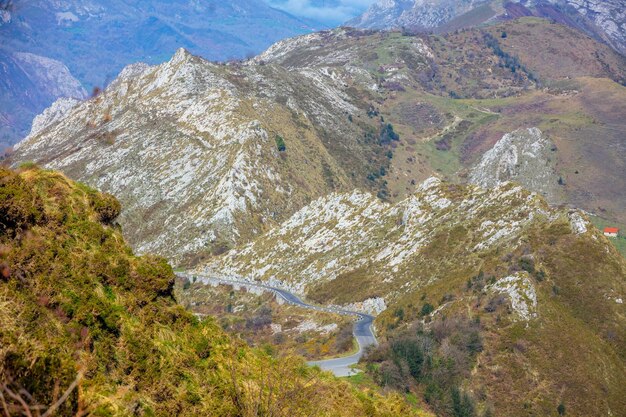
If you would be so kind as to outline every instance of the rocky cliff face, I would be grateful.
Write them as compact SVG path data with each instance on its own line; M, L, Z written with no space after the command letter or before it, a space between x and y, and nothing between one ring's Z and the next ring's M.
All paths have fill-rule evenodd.
M354 27L384 29L405 27L421 29L434 29L467 12L479 5L489 3L489 0L446 0L437 2L422 0L381 0L376 2L362 15L346 23Z
M480 162L470 172L470 182L485 187L493 187L508 181L513 181L532 191L539 193L552 203L558 203L563 201L562 178L560 180L555 168L557 146L550 140L537 128L530 128L515 131L505 135L488 151L483 156Z

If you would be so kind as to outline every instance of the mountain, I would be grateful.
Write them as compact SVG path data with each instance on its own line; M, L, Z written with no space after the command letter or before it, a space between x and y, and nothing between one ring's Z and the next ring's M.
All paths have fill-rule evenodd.
M560 403L572 415L610 415L626 408L624 345L626 341L623 300L626 295L626 261L580 211L551 208L541 197L509 182L487 189L449 184L432 177L419 186L415 194L395 204L384 203L367 192L335 193L312 202L275 229L198 269L204 275L265 282L289 288L321 304L336 304L380 314L376 320L377 335L386 342L366 360L366 370L382 386L404 390L415 386L438 415L458 415L449 411L455 402L455 387L463 387L475 412L490 409L493 416L556 415Z
M179 264L192 264L258 236L280 223L311 201L334 191L347 192L357 187L394 203L412 194L418 183L435 174L454 182L464 182L485 153L508 133L537 127L557 147L547 155L555 174L542 177L542 181L556 181L561 201L618 222L626 223L625 184L626 168L618 150L625 146L620 128L626 101L626 89L616 82L625 80L625 58L575 30L534 17L445 36L406 36L400 32L377 33L347 29L320 32L279 42L247 63L214 64L181 50L168 62L157 66L133 65L125 69L103 94L82 103L62 102L37 119L33 134L16 146L13 162L34 161L117 196L125 207L119 219L133 248L140 253L157 253ZM546 39L553 39L555 48L547 52L540 47ZM554 183L546 183L533 191L554 190Z
M347 22L349 26L365 28L388 29L406 27L412 27L424 29L434 29L478 7L489 4L489 0L446 0L442 1L406 0L380 0L373 3L368 10L361 15Z
M25 2L12 2L13 6L2 12L0 28L1 49L3 67L10 66L17 53L38 55L36 67L45 66L49 74L59 74L49 78L26 78L10 69L5 71L9 85L2 85L0 92L0 107L3 113L10 113L11 120L2 120L3 141L12 144L27 135L31 119L56 99L67 95L68 91L59 91L52 97L38 89L40 82L46 82L45 91L59 90L54 86L55 77L68 78L68 71L90 92L96 87L105 87L126 65L139 61L156 64L167 60L178 48L183 47L208 59L221 60L240 58L257 53L279 39L309 32L318 25L272 8L261 2L249 0L216 1L158 0L126 2L118 0L109 1L97 0L59 1L36 0ZM30 59L28 67L35 61Z
M226 66L209 63L181 49L169 62L159 66L135 65L127 67L102 96L66 109L66 117L46 122L38 118L36 133L16 147L16 158L30 160L61 168L70 175L117 195L126 207L119 221L132 231L128 238L139 252L159 253L178 262L185 256L209 251L216 253L260 233L315 198L336 190L345 190L366 182L367 169L376 159L377 144L363 143L358 126L346 123L349 114L356 111L337 82L316 72L307 75L291 73L277 66ZM321 93L326 101L318 101Z
M29 132L33 117L47 107L59 97L71 97L79 99L87 98L87 93L78 80L74 78L67 67L61 62L35 54L19 52L10 53L0 50L0 113L0 155L7 148L14 144L16 139L25 137Z
M626 16L623 1L619 0L601 1L587 0L583 1L571 0L519 0L515 1L471 0L448 0L435 2L420 0L378 0L364 14L351 20L346 24L354 27L387 29L403 27L413 29L440 32L450 31L465 27L469 27L499 20L524 16L534 16L547 18L578 29L606 43L622 54L626 54Z
M227 416L272 415L282 417L317 415L428 416L407 404L398 394L382 396L373 390L360 390L306 365L302 359L291 356L275 358L227 335L211 317L200 321L177 304L173 297L174 273L162 258L133 256L114 221L121 207L114 198L73 182L58 173L29 168L16 172L0 168L0 363L0 408L5 415L32 414L132 416L136 415Z

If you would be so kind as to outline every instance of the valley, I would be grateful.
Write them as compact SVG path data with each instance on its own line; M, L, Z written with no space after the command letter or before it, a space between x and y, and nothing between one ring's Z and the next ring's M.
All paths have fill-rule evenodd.
M182 47L167 61L128 64L106 88L88 99L62 98L35 118L30 132L4 159L0 174L0 370L9 403L4 413L45 409L59 399L60 387L69 386L59 414L97 415L334 416L439 416L443 417L618 416L626 409L626 261L623 231L626 226L626 64L621 33L611 29L624 20L614 1L445 1L437 3L405 0L377 2L351 25L280 40L258 55L224 62L208 61ZM615 236L602 233L604 227L622 228Z

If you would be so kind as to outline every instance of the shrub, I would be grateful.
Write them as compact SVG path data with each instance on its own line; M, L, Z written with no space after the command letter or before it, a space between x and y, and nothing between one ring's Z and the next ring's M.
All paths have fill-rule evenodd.
M520 258L519 263L520 268L530 274L534 274L535 272L535 261L533 256L531 255L525 255Z
M348 324L342 326L339 331L336 337L335 344L338 351L342 352L349 351L353 346L353 335L352 324L348 323Z
M44 217L42 200L34 193L32 188L28 187L20 177L14 173L8 170L0 168L0 231L13 235L19 231L25 229L42 221Z
M259 330L264 328L268 326L272 323L272 309L268 306L261 306L254 316L251 318L246 320L246 326L248 329Z
M138 295L142 294L150 301L160 297L173 299L173 292L175 276L171 267L164 258L152 256L144 256L139 264L135 268L131 274L132 280L131 285L139 292Z
M452 405L452 415L455 417L475 417L476 415L475 407L473 399L465 392L461 392L458 388L454 388L451 393Z
M425 304L424 304L420 312L420 315L423 317L428 315L434 311L434 306L428 303L427 303Z
M381 131L379 135L379 144L383 145L391 143L393 141L400 141L400 136L394 131L394 127L391 123L387 123L382 125Z
M117 199L110 194L103 193L93 194L91 202L92 207L97 214L100 222L104 224L111 224L118 217L121 212L121 205Z
M279 135L276 135L275 140L277 148L279 152L285 152L286 150L286 145L283 137Z

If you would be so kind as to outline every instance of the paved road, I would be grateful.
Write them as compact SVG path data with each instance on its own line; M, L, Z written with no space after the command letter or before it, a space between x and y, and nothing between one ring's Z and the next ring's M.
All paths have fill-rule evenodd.
M205 276L199 274L177 273L177 275L190 279L194 276L214 282L229 285L238 285L265 289L273 292L285 300L287 303L308 309L353 316L357 318L354 325L353 332L359 346L358 352L349 356L319 361L312 361L308 363L313 366L319 366L321 369L331 371L337 376L342 377L352 375L358 372L352 369L352 365L356 365L364 353L364 349L371 345L377 345L377 341L372 330L373 316L362 313L336 308L311 305L304 302L297 296L287 290L262 284Z

